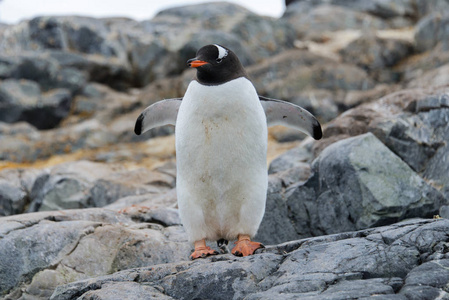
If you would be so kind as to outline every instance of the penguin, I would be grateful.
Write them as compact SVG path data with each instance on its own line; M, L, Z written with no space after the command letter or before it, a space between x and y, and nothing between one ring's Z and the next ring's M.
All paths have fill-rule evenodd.
M152 128L169 124L175 126L175 140L177 168L176 187L180 217L190 242L194 244L194 251L189 258L196 259L219 253L206 245L206 241L217 241L219 248L224 249L230 240L237 240L231 253L238 256L249 256L264 245L251 240L256 234L264 215L268 181L268 175L266 159L267 151L267 127L279 124L297 129L316 139L320 139L322 135L321 125L313 115L299 106L280 100L259 96L236 54L225 46L213 44L204 46L198 50L195 57L187 61L188 66L196 69L196 76L190 83L183 97L163 100L150 105L139 116L135 125L135 133L139 135Z

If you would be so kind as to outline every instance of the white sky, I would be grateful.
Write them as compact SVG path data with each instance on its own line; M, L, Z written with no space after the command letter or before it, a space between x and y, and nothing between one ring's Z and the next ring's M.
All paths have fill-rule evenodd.
M16 23L24 19L29 19L36 16L49 15L78 15L98 17L120 16L129 17L136 20L143 20L152 18L157 12L166 8L170 7L209 2L219 2L213 0L209 1L199 0L161 0L157 1L151 0L111 0L109 1L81 0L0 0L0 22L7 23ZM245 7L258 14L276 17L280 17L284 9L284 0L228 0L228 2L233 2Z

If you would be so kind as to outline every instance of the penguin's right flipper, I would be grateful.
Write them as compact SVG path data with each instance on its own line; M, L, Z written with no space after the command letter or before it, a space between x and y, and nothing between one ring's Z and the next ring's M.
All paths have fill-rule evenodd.
M173 99L168 99L157 102L147 107L139 116L136 122L134 132L139 135L153 128L166 125L175 125L179 108L182 100L182 98L171 98Z

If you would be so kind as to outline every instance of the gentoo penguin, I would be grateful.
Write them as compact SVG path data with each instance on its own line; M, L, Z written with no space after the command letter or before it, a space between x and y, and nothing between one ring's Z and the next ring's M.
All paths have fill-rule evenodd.
M183 98L161 100L146 108L137 119L134 132L138 135L154 127L170 124L175 126L177 173L176 189L180 216L190 241L194 243L194 251L191 255L192 260L219 253L206 245L206 240L218 241L219 246L231 240L237 239L235 247L231 251L234 255L245 256L253 254L255 250L264 246L250 239L256 234L264 214L268 180L266 159L267 151L267 126L280 124L300 130L319 140L322 136L321 126L312 114L298 106L282 101L259 96L236 55L230 49L217 44L205 46L198 50L196 57L187 61L188 65L197 70L196 77L189 85Z

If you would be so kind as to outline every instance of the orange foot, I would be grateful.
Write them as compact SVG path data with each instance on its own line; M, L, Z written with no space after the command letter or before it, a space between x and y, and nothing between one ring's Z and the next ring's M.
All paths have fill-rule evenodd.
M249 235L239 235L238 237L238 241L235 242L236 246L232 249L231 253L237 256L246 256L254 254L255 250L259 249L260 248L264 248L264 246L260 243L251 241Z
M190 255L190 258L193 260L199 258L204 258L210 255L217 255L218 253L218 251L214 250L207 246L205 240L203 239L204 240L196 241L195 244L195 248L194 252Z

